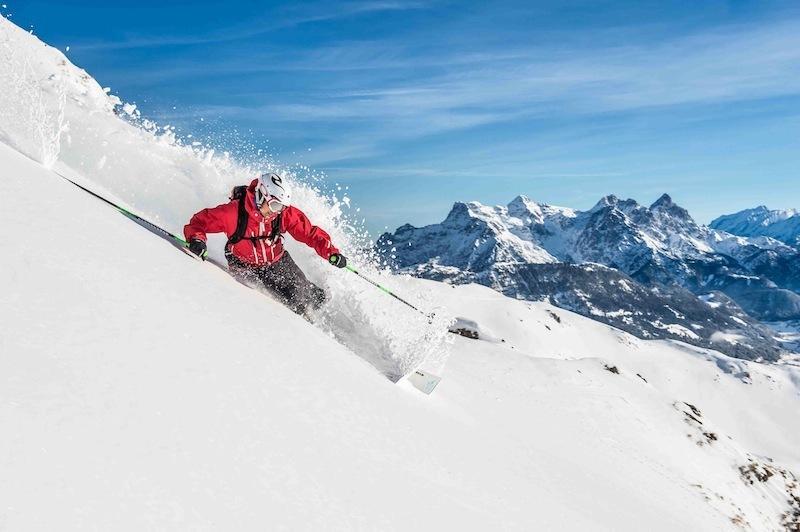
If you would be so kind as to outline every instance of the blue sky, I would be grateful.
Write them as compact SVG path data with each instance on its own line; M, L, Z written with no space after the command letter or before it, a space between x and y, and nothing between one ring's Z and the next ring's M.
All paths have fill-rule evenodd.
M773 208L800 207L800 6L797 2L731 1L419 2L399 0L371 0L343 2L169 1L103 2L8 0L4 13L62 51L69 45L68 57L125 100L136 102L146 115L189 132L214 135L217 142L244 142L266 147L283 162L307 164L347 186L373 233L408 222L417 225L441 221L456 199L503 205L520 193L548 203L586 209L609 192L648 203L667 191L700 221L763 203Z

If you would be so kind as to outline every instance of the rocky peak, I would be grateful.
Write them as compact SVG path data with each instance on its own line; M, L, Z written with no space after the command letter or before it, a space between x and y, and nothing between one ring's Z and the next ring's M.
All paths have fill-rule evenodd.
M695 222L687 210L675 203L669 195L665 193L648 208L653 214L665 216L667 220L672 223L678 222L683 227L687 225L694 226Z
M662 208L667 209L676 206L672 199L670 195L664 192L661 197L652 204L650 208L653 209Z
M616 207L620 201L618 197L614 194L610 194L600 199L592 208L589 212L593 213L609 207Z
M450 226L463 223L470 217L470 208L465 202L455 202L449 213L443 223Z
M515 210L524 210L529 211L537 208L538 204L525 195L517 195L507 206L510 212L513 208Z
M515 198L507 205L507 209L510 216L522 219L525 221L533 221L539 223L543 221L542 207L538 203L523 195L520 195Z
M642 208L634 199L621 199L615 195L611 194L602 198L589 212L593 214L604 209L615 209L621 211L626 214L629 214Z

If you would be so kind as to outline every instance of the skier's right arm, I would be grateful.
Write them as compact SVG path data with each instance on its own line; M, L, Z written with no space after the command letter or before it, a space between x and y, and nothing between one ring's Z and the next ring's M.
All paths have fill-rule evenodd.
M216 207L203 209L192 216L189 222L184 228L184 235L188 243L194 240L207 241L207 233L220 233L218 232L233 233L230 229L231 219L231 203L220 205ZM235 227L236 221L235 206L234 204L233 223Z

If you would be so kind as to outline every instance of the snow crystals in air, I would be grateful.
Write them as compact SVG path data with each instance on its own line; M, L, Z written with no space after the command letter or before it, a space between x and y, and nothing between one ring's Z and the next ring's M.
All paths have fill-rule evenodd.
M122 107L123 111L129 116L134 116L137 112L137 107L135 104L125 103Z

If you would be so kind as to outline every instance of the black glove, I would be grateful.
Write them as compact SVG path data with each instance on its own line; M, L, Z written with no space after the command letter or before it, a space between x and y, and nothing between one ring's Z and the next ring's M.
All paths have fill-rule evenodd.
M207 246L205 242L199 239L192 239L189 244L188 248L190 252L196 255L203 260L206 260L207 252Z
M329 263L339 268L343 268L346 267L347 263L346 257L337 253L333 253L329 258Z

